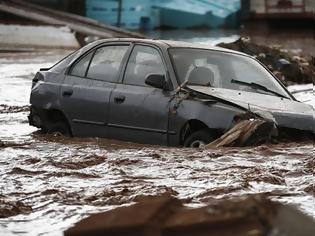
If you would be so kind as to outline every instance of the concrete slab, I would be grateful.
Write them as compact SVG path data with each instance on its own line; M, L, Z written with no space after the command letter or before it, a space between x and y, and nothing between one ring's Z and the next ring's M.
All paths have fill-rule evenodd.
M8 25L2 24L0 27L0 48L63 48L76 48L80 47L80 46L73 32L67 27L63 26L59 27L53 26L42 26L20 25Z

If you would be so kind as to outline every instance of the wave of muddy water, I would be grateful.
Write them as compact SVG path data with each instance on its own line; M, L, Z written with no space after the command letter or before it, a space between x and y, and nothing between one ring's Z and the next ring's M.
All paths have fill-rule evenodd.
M204 204L215 198L229 197L260 193L264 193L273 200L297 206L315 219L315 163L313 143L290 143L249 148L231 148L208 150L200 150L142 145L94 138L89 139L69 138L38 133L35 128L29 126L27 122L27 108L31 83L34 73L41 67L47 67L63 56L61 52L0 54L0 141L0 176L0 235L58 235L78 221L92 213L108 210L124 204L129 204L143 196L156 195L167 192L172 194L185 201L188 205L197 206Z

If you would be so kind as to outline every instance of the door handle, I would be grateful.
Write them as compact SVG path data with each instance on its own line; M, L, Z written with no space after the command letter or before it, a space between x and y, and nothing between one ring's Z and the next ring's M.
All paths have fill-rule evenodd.
M63 91L62 95L65 96L71 96L73 94L73 90L69 90L71 89Z
M125 101L126 97L122 95L121 95L114 97L115 104L116 103L123 103Z

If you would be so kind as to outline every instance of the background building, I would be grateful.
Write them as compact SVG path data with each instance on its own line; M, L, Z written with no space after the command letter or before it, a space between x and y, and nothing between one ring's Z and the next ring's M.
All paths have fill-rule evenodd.
M236 13L240 10L240 0L222 0L218 1L214 0L139 0L86 0L86 16L114 26L120 26L129 29L150 29L160 27L185 28L198 27L208 27L212 28L223 27L234 27L238 24L237 15Z

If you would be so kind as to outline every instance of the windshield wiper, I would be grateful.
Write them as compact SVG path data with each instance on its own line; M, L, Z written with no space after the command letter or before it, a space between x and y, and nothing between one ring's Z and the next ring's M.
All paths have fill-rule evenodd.
M233 79L232 78L231 83L235 83L248 86L250 87L259 89L263 91L268 92L283 98L289 99L291 99L286 96L281 94L268 88L263 85L253 82L247 82Z
M208 82L205 84L201 84L188 81L186 85L199 86L203 86L212 87L210 82Z

